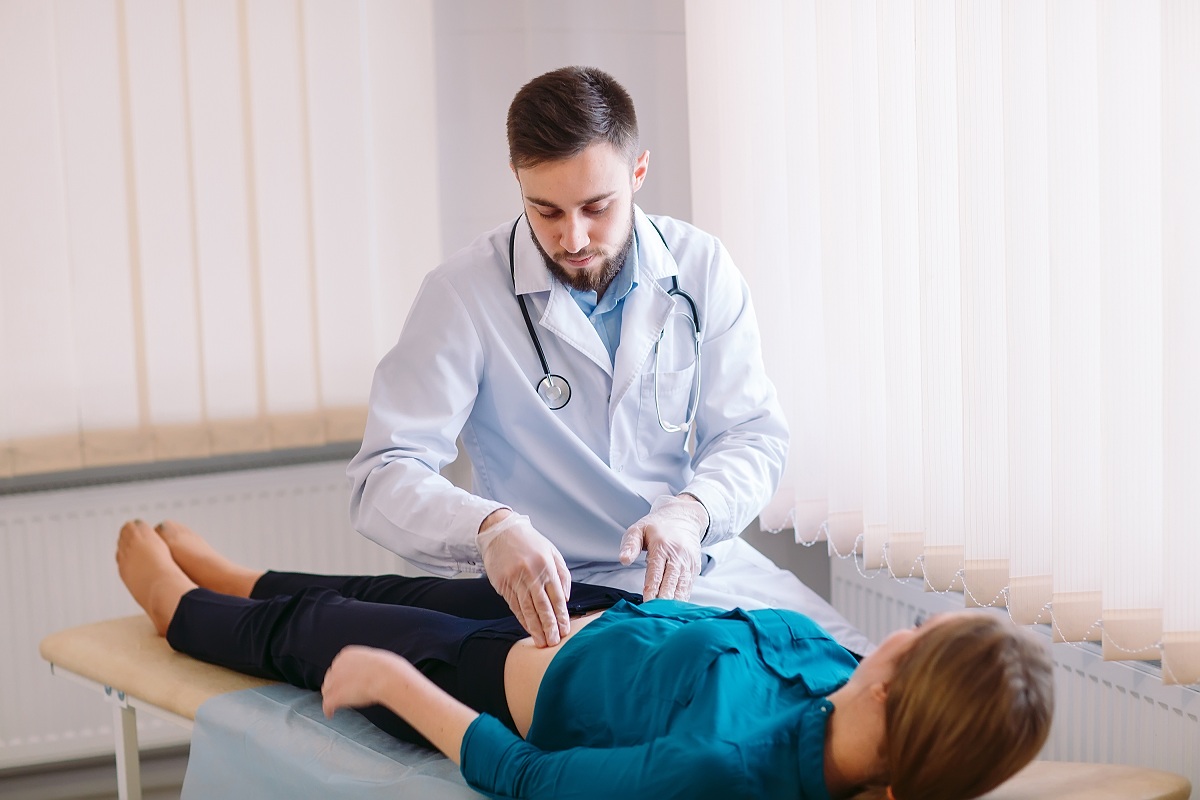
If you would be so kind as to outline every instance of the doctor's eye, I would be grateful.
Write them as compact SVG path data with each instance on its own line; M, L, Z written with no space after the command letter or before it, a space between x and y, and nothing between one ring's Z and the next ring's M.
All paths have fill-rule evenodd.
M600 216L607 212L612 204L605 204L604 206L597 208L585 208L585 212L593 216Z
M534 208L539 217L546 219L552 219L558 216L561 213L556 209L548 211L544 211L540 209Z

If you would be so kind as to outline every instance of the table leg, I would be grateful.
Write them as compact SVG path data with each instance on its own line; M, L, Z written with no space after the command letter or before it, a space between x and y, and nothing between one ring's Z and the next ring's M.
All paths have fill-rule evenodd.
M116 748L116 764L118 784L118 796L120 800L141 800L142 795L135 709L124 704L115 704L113 708L113 719Z

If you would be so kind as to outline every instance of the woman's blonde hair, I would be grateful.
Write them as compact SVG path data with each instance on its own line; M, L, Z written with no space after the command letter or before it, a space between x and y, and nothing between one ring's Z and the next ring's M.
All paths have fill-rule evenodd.
M978 612L941 621L916 638L911 649L899 658L886 703L887 740L885 746L891 794L897 800L965 800L984 794L1007 780L1035 757L1048 736L1053 713L1053 667L1044 644L998 615ZM869 789L859 798L886 797L887 787Z

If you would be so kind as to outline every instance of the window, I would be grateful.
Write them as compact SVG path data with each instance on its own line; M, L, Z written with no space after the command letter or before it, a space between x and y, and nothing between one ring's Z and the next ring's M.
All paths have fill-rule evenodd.
M830 548L901 575L923 575L930 589L962 589L968 603L1006 604L1017 622L1049 621L1066 641L1103 640L1106 657L1162 659L1167 682L1200 683L1200 538L1188 530L1200 511L1200 275L1200 151L1200 9L1187 0L1146 3L1044 2L783 2L734 5L706 0L686 6L695 222L721 236L754 288L769 369L777 381L794 431L788 473L763 524L795 527L800 538L828 537Z
M394 343L421 275L439 261L431 2L328 4L330 3L126 0L119 3L47 3L19 0L0 9L0 108L0 318L0 477L86 467L298 447L361 439L370 376L379 357Z

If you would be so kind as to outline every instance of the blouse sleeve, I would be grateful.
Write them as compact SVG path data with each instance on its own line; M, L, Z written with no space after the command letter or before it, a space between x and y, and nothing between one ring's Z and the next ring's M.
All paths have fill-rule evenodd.
M669 737L634 746L611 748L575 748L559 751L545 751L522 740L489 715L481 714L468 728L461 749L461 770L469 786L493 798L560 798L574 800L606 800L617 797L633 800L658 800L670 796L718 800L758 796L754 780L747 780L742 753L733 743Z

